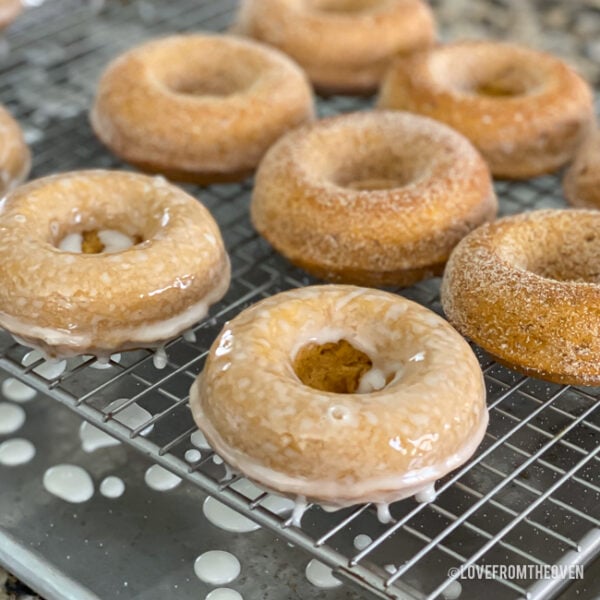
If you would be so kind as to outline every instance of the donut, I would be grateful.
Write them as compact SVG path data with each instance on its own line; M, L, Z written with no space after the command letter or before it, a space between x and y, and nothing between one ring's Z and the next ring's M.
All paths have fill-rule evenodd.
M161 178L128 173L96 170L67 173L39 179L18 188L7 196L0 217L0 325L28 346L40 349L47 357L64 357L85 354L106 358L112 353L135 348L157 347L188 329L206 315L209 306L223 296L229 285L229 261L225 252L218 227L206 209L194 199Z
M2 197L9 191L24 181L29 173L31 166L31 154L24 140L22 131L19 125L5 108L0 105L0 197Z
M98 138L119 157L145 171L161 173L172 179L202 184L243 179L252 173L269 146L288 130L313 118L314 110L310 85L301 69L281 53L255 42L230 36L193 34L174 36L149 42L127 52L109 65L100 80L91 116L91 124Z
M212 345L204 369L191 388L190 401L194 419L215 451L233 468L269 490L339 507L365 502L390 503L429 488L433 482L466 461L482 440L488 419L482 373L470 346L449 324L430 310L392 293L344 285L327 285L302 288L280 293L251 306L227 323Z
M495 216L497 205L487 166L479 154L465 138L444 125L423 117L392 111L374 111L342 115L304 126L288 134L273 146L262 161L256 176L251 205L252 222L259 233L293 263L316 277L329 281L373 286L408 285L441 272L452 248L472 229Z
M21 0L0 0L0 30L7 28L23 11L23 5Z
M486 41L471 41L451 44L420 52L394 64L385 77L378 101L380 108L404 110L425 115L446 123L467 136L487 160L493 175L500 178L525 179L554 171L570 161L593 120L592 93L587 83L561 60L548 54L514 44Z
M461 332L503 363L528 375L558 383L580 385L599 385L600 378L600 215L597 211L581 209L563 210L535 211L505 218L477 229L458 245L449 259L442 285L442 305L448 320Z
M567 171L563 180L563 187L566 198L571 205L584 208L600 208L600 132L595 131L590 134L577 152L573 163Z
M423 0L243 0L233 30L277 47L295 60L305 69L316 88L323 93L365 94L375 92L391 60L398 55L404 55L432 44L435 37L435 23L431 10Z

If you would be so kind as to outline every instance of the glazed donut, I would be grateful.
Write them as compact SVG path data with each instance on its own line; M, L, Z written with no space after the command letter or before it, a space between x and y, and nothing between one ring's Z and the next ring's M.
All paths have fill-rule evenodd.
M473 352L463 338L435 313L398 295L370 289L334 285L309 287L284 292L255 304L227 323L211 348L203 371L191 388L190 400L194 419L215 451L232 467L269 490L339 507L365 502L388 503L413 495L467 460L482 440L488 419L482 373ZM349 388L344 386L352 370L361 379ZM304 373L316 372L310 386Z
M22 131L18 124L8 112L8 111L0 105L0 197L2 197L9 191L24 181L29 173L31 165L31 154L23 138Z
M434 118L455 128L471 140L488 162L493 175L505 178L523 179L554 171L572 159L574 153L593 121L593 107L592 94L588 84L562 61L548 54L512 44L486 41L456 43L431 49L395 63L384 80L378 103L379 107L414 112Z
M435 35L435 22L428 5L420 0L243 0L234 30L277 47L293 58L304 68L319 91L327 93L370 93L376 90L392 58L432 45Z
M349 114L326 119L290 132L267 153L257 172L251 206L252 221L258 232L293 263L315 276L329 281L378 286L407 285L441 272L452 248L472 229L495 216L497 205L487 166L468 140L448 127L429 119L405 113L378 111Z
M202 183L239 180L251 174L270 145L286 131L312 118L314 113L311 87L301 69L282 54L258 43L230 36L212 35L179 35L149 42L126 53L111 63L101 78L91 116L91 122L96 134L115 154L145 171L159 172L172 179Z
M573 206L587 208L600 208L600 132L594 131L586 140L577 152L573 163L566 173L563 182L564 193L569 203Z
M115 352L136 348L155 347L183 332L205 316L209 306L223 296L229 284L229 261L225 252L218 227L206 209L194 199L162 178L115 171L81 171L42 178L16 189L6 199L0 218L0 325L29 346L37 348L50 357L65 357L80 354L89 354L104 358Z
M502 362L529 375L559 383L582 385L599 385L600 378L600 213L589 210L543 210L508 217L478 229L463 240L452 253L445 272L442 288L442 304L447 317L456 328Z
M0 0L0 30L4 29L10 25L23 11L23 5L21 0Z

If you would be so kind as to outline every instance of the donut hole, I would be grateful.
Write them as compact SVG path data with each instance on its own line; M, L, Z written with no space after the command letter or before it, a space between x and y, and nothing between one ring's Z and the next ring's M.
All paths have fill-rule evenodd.
M507 240L502 245L500 254L521 268L548 279L562 282L585 283L600 283L600 236L597 220L572 218L567 215L553 223L552 218L543 220L539 223L532 221L527 223L527 227L520 228Z
M112 229L90 229L79 232L71 232L61 237L55 245L59 250L67 252L87 254L95 254L112 253L126 250L143 242L143 237L139 235L128 235L118 230Z
M368 12L378 7L384 3L382 0L310 0L310 7L314 10L319 12L339 14L348 14Z
M475 47L467 52L462 48L447 48L432 58L431 71L434 78L440 85L461 93L486 98L506 99L523 97L536 92L543 84L541 69L535 63L522 57L519 61L511 49L500 47Z
M210 78L196 72L191 71L182 73L171 74L165 83L171 91L179 94L195 96L203 96L226 97L243 91L249 86L249 82L241 80L230 73L221 73L218 78L214 76Z
M372 368L373 364L370 358L367 354L356 348L346 340L342 339L336 342L329 342L324 344L310 343L300 348L295 357L293 364L294 371L301 382L308 386L321 391L345 394L352 394L358 391L362 377ZM336 415L332 414L332 418L337 419Z

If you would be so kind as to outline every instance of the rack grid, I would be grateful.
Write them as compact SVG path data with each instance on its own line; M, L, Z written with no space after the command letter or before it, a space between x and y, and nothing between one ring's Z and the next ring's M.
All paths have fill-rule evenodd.
M154 369L151 351L128 352L102 369L93 368L94 359L71 359L62 374L48 380L39 369L43 360L23 366L26 350L5 333L0 333L0 368L61 402L82 417L292 543L333 568L338 577L379 598L456 598L462 585L463 598L554 598L569 581L506 577L455 582L458 568L473 565L554 565L587 564L600 554L600 389L556 385L526 377L497 364L481 350L474 347L485 374L491 423L484 441L471 461L439 482L437 499L428 504L417 504L411 499L392 504L393 524L381 525L372 506L366 505L329 513L314 505L307 510L300 529L268 508L267 493L248 498L208 448L193 466L182 458L196 429L188 405L188 388L201 370L206 352L224 322L252 303L283 290L317 282L273 252L254 232L247 217L251 182L199 188L185 186L205 204L219 222L233 265L232 285L226 297L210 312L212 316L195 327L196 341L177 339L167 345L168 363L164 370ZM98 144L86 120L96 78L110 58L136 43L168 32L200 29L223 30L231 20L234 1L181 0L166 5L158 0L112 1L55 0L30 10L12 29L0 70L0 99L21 122L34 153L33 178L58 171L87 168L126 168ZM502 215L537 208L563 206L558 178L549 176L523 183L496 183ZM440 313L438 278L397 292ZM318 100L321 115L369 108L369 100L335 97ZM134 402L152 413L151 419L133 429L120 421L119 414ZM373 541L360 552L352 544L357 532L368 533Z

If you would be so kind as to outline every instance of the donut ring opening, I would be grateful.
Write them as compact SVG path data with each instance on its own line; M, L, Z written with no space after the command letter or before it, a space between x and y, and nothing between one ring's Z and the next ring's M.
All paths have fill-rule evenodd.
M433 53L430 60L430 67L433 80L441 86L463 94L503 100L531 95L543 92L545 85L545 70L534 61L523 58L519 61L515 61L514 57L490 47L482 47L480 52L466 56L460 47L445 47L445 52Z

